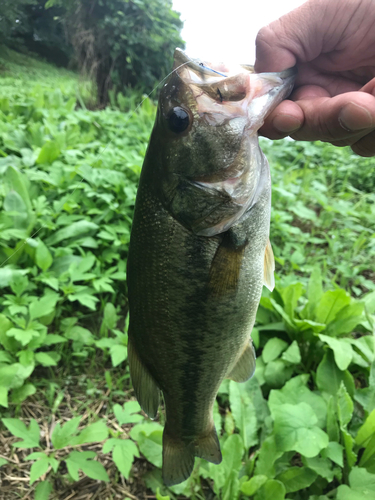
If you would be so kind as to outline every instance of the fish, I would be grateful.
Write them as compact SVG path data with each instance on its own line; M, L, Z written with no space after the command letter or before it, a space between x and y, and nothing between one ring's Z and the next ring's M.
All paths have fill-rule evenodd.
M265 118L292 90L295 77L295 69L277 73L256 74L250 65L229 66L224 64L217 65L190 58L180 49L175 49L173 70L161 89L155 122L142 168L135 206L127 264L127 279L129 308L128 359L131 378L137 400L145 413L152 419L156 419L162 395L165 407L166 421L163 433L163 480L167 487L179 483L190 477L196 456L218 465L223 460L213 418L213 407L218 390L225 377L243 383L254 374L256 362L251 334L264 283L271 291L274 286L274 259L269 239L271 199L271 182L268 162L260 148L257 133Z

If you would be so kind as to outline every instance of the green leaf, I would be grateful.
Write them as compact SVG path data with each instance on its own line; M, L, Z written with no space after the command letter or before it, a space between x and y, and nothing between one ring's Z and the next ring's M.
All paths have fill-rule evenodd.
M258 443L257 431L258 427L255 408L250 396L251 395L247 393L245 384L239 384L231 380L229 384L229 398L231 410L237 427L239 429L245 448L247 449Z
M284 485L287 493L298 491L309 487L315 480L317 476L316 472L306 467L291 467L277 476L276 479L282 482Z
M322 361L318 366L316 374L316 382L319 389L326 392L331 395L335 396L339 389L342 381L344 383L349 393L351 393L350 386L352 381L349 372L340 370L335 363L332 351L327 351L324 356Z
M39 240L38 245L36 249L35 256L36 263L40 269L45 272L52 264L53 260L52 256L47 247L43 242L44 241Z
M50 482L48 481L41 481L37 486L35 490L35 493L34 500L48 500L49 496L52 491L52 486Z
M338 410L337 412L339 421L342 428L345 428L352 418L354 406L353 402L348 393L345 387L343 382L341 382L340 388L337 395L337 400Z
M82 430L76 437L71 438L71 444L77 445L78 444L82 444L93 443L102 441L108 437L108 429L104 421L99 421L95 423L90 425L89 425Z
M35 394L36 390L36 388L33 384L29 383L28 383L19 388L15 389L14 388L12 392L11 399L12 403L14 403L18 404L22 402L29 396Z
M349 475L349 479L350 487L346 485L339 485L337 492L337 500L373 500L375 497L375 475L370 473L366 471L366 469L356 467L352 469Z
M157 467L162 467L162 430L156 430L147 435L144 432L140 433L137 440L138 442L139 449L148 461Z
M342 441L344 444L346 458L349 468L353 467L357 460L357 455L353 450L354 444L354 440L352 436L345 429L341 428L341 431Z
M282 360L292 364L299 364L301 361L301 356L299 347L297 342L293 341L292 343L284 353L283 351L282 357L281 355Z
M142 409L136 401L127 401L122 408L119 404L114 404L113 411L120 425L131 423L135 423L139 422L143 420L143 416L138 414Z
M111 346L110 349L111 359L113 367L117 367L119 365L124 361L127 359L127 347L122 345L117 344L116 346Z
M324 478L329 482L333 481L334 476L334 472L332 468L332 462L327 458L313 457L311 458L303 457L303 464L307 467L315 472L319 475ZM342 457L342 450L341 452L341 459Z
M256 474L264 475L272 479L275 475L275 467L274 465L277 459L283 455L283 452L278 450L276 444L274 435L271 435L263 442L260 451L258 459L256 463Z
M57 423L53 431L51 439L53 445L55 449L61 449L67 446L72 443L70 441L72 437L76 432L78 428L81 417L74 417L65 423L65 425L61 427L60 423Z
M328 458L337 464L341 467L343 467L344 466L343 461L343 446L337 442L333 441L328 444L328 445L326 449L322 450L322 456Z
M275 410L275 422L274 426L275 440L277 447L280 451L296 451L307 457L314 457L324 448L328 446L328 436L316 425L318 421L316 416L310 406L305 403L301 403L297 405L283 404Z
M6 174L6 178L13 190L17 192L20 197L21 197L29 212L32 212L32 206L29 195L29 185L27 177L23 174L14 166L10 165L7 169Z
M134 442L129 439L123 440L117 439L112 454L113 460L119 470L126 479L130 479L129 478L131 467L135 457L139 457L138 449Z
M88 451L84 452L72 451L66 459L66 463L69 473L74 480L78 481L79 477L78 472L80 468L89 478L108 482L109 480L108 474L102 464L91 459L95 458L97 453Z
M316 309L316 321L320 323L328 324L333 321L337 313L344 307L350 303L350 298L344 290L339 289L332 291L328 291L324 293Z
M265 363L269 363L269 362L274 360L287 348L288 344L284 341L276 337L273 337L267 342L263 350L262 355L263 360Z
M322 341L329 345L329 347L333 350L336 363L339 369L343 371L347 369L351 362L353 357L353 351L351 345L344 340L340 340L330 337L326 335L320 334L319 337Z
M43 146L36 161L37 164L51 164L59 157L60 153L60 148L57 142L58 141L47 141Z
M30 471L30 484L32 484L43 475L46 473L49 467L49 463L48 456L44 454L43 453L44 456L32 464Z
M255 500L284 500L286 492L285 487L282 482L278 481L279 480L270 479L260 488L256 494Z
M80 220L69 225L61 229L54 233L46 241L47 246L53 246L62 241L72 238L76 238L81 236L89 232L96 231L99 227L98 225L92 222L84 220Z
M33 338L37 338L40 336L40 332L36 330L32 329L24 329L26 330L16 328L12 328L8 330L6 334L8 337L12 337L16 340L21 343L22 346L25 346L30 343L30 342Z
M30 319L34 319L42 317L47 315L54 311L56 304L59 299L59 295L54 292L50 292L41 298L32 302L29 307Z
M323 294L322 280L320 268L316 266L313 270L309 279L307 295L308 300L310 309L310 315L315 304L319 303Z
M268 478L264 475L257 475L252 477L249 481L244 482L241 487L241 492L248 496L250 496L254 495L257 490L267 482Z
M364 423L359 429L355 440L356 444L362 446L375 434L375 410L373 410Z
M0 458L0 467L2 467L2 466L7 464L8 462L7 460L1 457Z
M290 318L294 318L294 311L297 307L298 301L301 296L303 292L303 286L300 282L287 286L281 293L283 299L285 311Z
M287 363L280 359L278 359L269 362L266 366L264 372L264 378L267 383L270 387L281 387L291 376L293 372L293 367L289 366Z
M31 418L30 424L28 429L22 421L17 419L9 418L3 418L2 422L13 435L22 439L22 441L18 442L13 446L20 448L28 448L39 447L40 429L36 420Z
M52 366L57 366L57 362L55 358L52 354L60 356L57 354L59 353L51 353L39 352L35 354L35 360L40 364L45 367Z

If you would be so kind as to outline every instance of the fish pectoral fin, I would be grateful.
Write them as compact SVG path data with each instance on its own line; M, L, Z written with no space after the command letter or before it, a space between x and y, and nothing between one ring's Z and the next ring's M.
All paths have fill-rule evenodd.
M128 347L128 359L131 378L136 397L142 409L151 419L155 419L158 411L160 394L159 388L151 375L140 359L134 348L133 343L129 336Z
M256 364L256 357L254 348L251 339L242 353L236 364L231 371L226 377L237 382L244 382L251 378L255 372Z
M272 292L275 286L274 272L275 270L275 263L274 256L270 240L268 240L265 251L264 260L264 285Z
M217 249L211 265L209 277L209 289L212 295L219 297L226 295L228 293L234 293L237 289L245 248L247 243L237 247L231 244L230 239L229 241L230 236L226 235L224 239Z
M222 456L216 430L213 424L211 430L204 435L199 437L195 440L188 442L180 438L175 438L171 432L167 422L163 434L163 461L162 472L163 480L166 486L171 486L180 483L188 478L192 473L194 466L194 460L195 456L202 458L214 464L219 464L222 460Z

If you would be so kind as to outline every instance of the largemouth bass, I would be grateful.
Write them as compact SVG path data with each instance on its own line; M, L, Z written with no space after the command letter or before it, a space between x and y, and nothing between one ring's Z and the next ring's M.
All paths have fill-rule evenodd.
M135 208L128 260L128 286L130 315L128 353L130 372L136 396L142 408L149 417L156 418L161 390L165 399L166 423L163 435L163 478L166 485L176 484L188 478L193 469L195 456L216 464L221 462L221 451L213 420L213 405L221 382L227 377L239 382L249 379L255 371L255 354L250 337L264 282L272 290L274 262L269 239L271 185L268 163L259 146L257 132L267 115L293 88L294 72L255 74L251 66L241 66L233 71L192 60L177 48L175 55L174 71L161 90L156 119L142 170Z

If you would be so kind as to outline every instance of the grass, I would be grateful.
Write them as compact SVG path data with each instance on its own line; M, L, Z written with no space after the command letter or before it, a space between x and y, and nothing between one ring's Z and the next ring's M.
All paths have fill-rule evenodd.
M258 357L256 376L244 385L225 381L220 390L214 416L225 458L219 467L198 460L191 480L166 490L160 476L163 413L155 423L147 422L134 399L127 364L127 322L126 261L136 189L156 108L149 98L137 110L138 94L111 96L111 108L90 111L90 86L72 73L8 50L0 59L0 419L0 488L6 500L21 498L52 499L115 498L191 498L195 499L316 500L364 498L364 488L371 492L375 463L375 351L373 338L375 321L375 172L372 159L361 159L349 151L325 144L261 141L272 168L273 190L271 237L276 260L276 291L263 294L253 335Z

